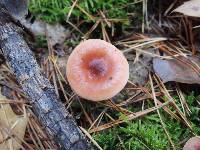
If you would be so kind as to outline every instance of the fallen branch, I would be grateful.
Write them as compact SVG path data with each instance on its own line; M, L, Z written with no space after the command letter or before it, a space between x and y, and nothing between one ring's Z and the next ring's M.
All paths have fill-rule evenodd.
M23 38L18 32L18 27L10 21L9 14L0 6L0 47L4 56L6 59L15 75L18 82L21 86L24 91L29 98L30 102L33 107L34 111L43 125L49 135L53 137L59 148L63 150L85 150L90 149L87 141L71 116L66 110L64 106L59 102L56 94L54 89L48 80L43 76L37 63L32 53Z

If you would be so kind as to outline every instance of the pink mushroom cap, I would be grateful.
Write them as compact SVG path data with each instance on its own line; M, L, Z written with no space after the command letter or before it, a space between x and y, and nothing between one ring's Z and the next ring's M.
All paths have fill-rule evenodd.
M183 148L183 150L200 150L200 137L193 137L189 139L186 143Z
M67 78L69 83L71 87L79 96L84 98L88 100L97 101L105 100L111 98L121 91L125 86L128 80L129 76L129 65L125 57L122 52L113 45L109 43L99 39L90 39L80 43L73 51L69 57L67 64Z

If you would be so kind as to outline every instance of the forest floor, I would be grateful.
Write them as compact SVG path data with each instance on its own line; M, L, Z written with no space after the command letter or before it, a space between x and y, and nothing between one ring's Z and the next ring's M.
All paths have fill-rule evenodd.
M100 1L96 0L73 1L65 0L30 0L29 9L32 14L28 19L31 23L38 22L45 24L49 27L43 35L36 31L36 42L31 42L26 38L41 67L43 72L55 87L57 94L83 131L93 145L95 149L106 150L114 149L119 150L156 150L181 149L189 138L200 135L200 85L199 68L200 32L199 21L195 16L174 12L174 10L183 4L183 0L156 1L152 0L122 0L108 1L104 0ZM68 57L76 45L78 45L82 40L94 38L102 39L113 44L123 52L129 62L130 68L130 77L126 86L118 95L111 99L99 102L92 102L81 98L72 91L66 79L66 64ZM56 149L55 145L51 139L49 139L33 112L29 103L21 88L17 83L13 74L4 60L2 58L0 69L0 79L2 94L8 98L2 97L2 101L1 105L8 106L3 100L7 99L15 113L19 115L25 114L26 118L20 127L25 130L25 136L22 141L21 149L32 149L37 150Z

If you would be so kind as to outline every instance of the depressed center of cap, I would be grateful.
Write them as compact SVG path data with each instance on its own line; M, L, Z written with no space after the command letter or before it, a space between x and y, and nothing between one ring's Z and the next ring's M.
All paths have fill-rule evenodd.
M103 80L106 80L113 72L113 64L109 57L104 50L96 50L89 52L84 55L83 54L82 61L82 68L85 73L83 74L85 77L86 78L92 82L103 82Z

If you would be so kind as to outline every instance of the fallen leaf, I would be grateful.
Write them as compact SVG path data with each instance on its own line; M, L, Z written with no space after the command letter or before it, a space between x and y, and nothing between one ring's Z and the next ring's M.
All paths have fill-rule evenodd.
M196 71L195 72L194 68L192 69L191 65L188 65L175 59L171 59L165 60L157 58L154 58L153 61L153 68L155 73L161 78L164 83L170 81L174 81L182 83L193 84L200 84L200 77ZM199 70L198 68L200 65L200 58L196 56L190 56L186 58L184 57L177 57L180 59L185 62L189 62L194 67L198 70Z
M53 46L57 44L62 45L66 39L68 36L69 38L70 33L69 29L66 28L62 25L58 23L56 24L49 24L40 20L37 19L33 22L27 19L24 19L20 21L24 26L33 32L36 36L38 35L47 36L51 41L51 43Z
M51 39L52 45L61 44L63 44L66 39L69 35L69 30L68 30L63 26L59 24L52 25L48 24L45 25L48 27L46 27L48 34L47 34L50 39Z
M25 132L28 120L28 117L25 115L16 115L13 111L10 105L11 104L0 104L0 150L19 150L21 146L22 141L24 137ZM0 103L3 99L5 101L6 99L7 98L0 94Z
M185 2L185 3L174 10L174 12L177 12L182 13L187 16L198 17L200 17L200 0L193 0L189 1Z
M151 55L145 54L139 54L138 58L137 58L133 60L132 60L129 58L128 57L130 56L126 56L128 60L129 66L129 80L135 84L143 86L147 82L149 77L149 73L152 69L152 63L153 57L149 56ZM150 52L154 53L154 50L153 49L149 49L148 52ZM133 59L135 57L131 55Z
M66 76L66 66L69 55L67 55L65 56L59 57L57 61L57 64L59 69L63 76Z

